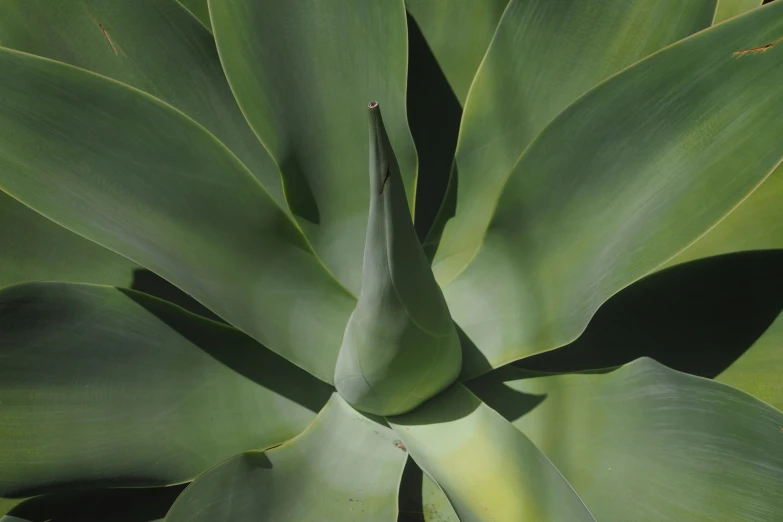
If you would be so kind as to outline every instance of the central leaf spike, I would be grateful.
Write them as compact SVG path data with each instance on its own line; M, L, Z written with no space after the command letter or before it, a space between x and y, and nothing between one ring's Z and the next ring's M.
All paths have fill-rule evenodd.
M335 385L342 397L358 410L379 415L394 415L409 411L450 385L459 376L462 360L459 339L445 300L415 233L398 165L384 127L378 102L369 103L370 123L370 208L364 255L361 293L356 307L347 324L335 371Z

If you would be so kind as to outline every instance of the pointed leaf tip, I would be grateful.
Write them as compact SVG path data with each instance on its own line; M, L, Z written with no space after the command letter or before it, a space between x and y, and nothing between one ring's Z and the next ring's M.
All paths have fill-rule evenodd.
M398 165L384 126L378 102L368 104L370 114L369 137L370 211L365 245L361 291L359 300L346 328L335 372L335 385L344 399L359 410L380 415L394 415L409 411L445 388L457 378L461 369L461 351L457 333L441 291L435 280L414 229Z

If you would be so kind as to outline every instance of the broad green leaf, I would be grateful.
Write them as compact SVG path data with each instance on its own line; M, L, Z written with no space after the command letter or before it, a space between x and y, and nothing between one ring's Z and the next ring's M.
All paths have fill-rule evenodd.
M101 286L54 283L27 283L0 290L0 440L0 496L24 496L54 489L89 485L118 486L156 486L185 482L225 458L247 449L262 449L285 441L303 430L329 396L330 388L234 329L190 314L172 305L137 292Z
M419 466L436 480L447 496L462 522L516 522L527 520L542 522L574 522L595 520L566 480L528 438L461 385L457 384L409 414L387 419Z
M540 132L568 105L597 84L631 64L662 48L710 25L716 0L661 0L653 1L603 0L597 3L578 0L512 0L502 17L495 36L476 76L465 104L452 179L456 200L456 213L446 223L433 264L438 281L444 285L470 262L481 243L510 172L518 158ZM553 154L586 162L568 137ZM435 243L448 213L441 213L427 241ZM524 176L538 180L545 166L526 164ZM629 94L646 101L654 89L641 87ZM601 119L597 112L591 114L591 124L600 128ZM664 74L671 75L674 69L672 65Z
M336 388L344 399L359 410L378 415L395 415L409 411L450 385L460 374L462 357L460 341L441 290L435 280L412 223L398 164L386 133L379 105L374 102L369 105L370 127L370 208L363 265L361 293L357 305L348 322L336 366L334 380Z
M70 66L9 50L0 51L0 188L56 222L148 268L177 285L218 315L324 381L331 381L343 331L356 300L332 278L309 247L301 232L235 157L201 127L181 113L142 92Z
M138 88L172 105L197 121L227 145L264 185L281 205L285 207L279 170L247 124L231 92L222 70L213 38L209 31L175 0L56 0L3 0L0 4L0 45L64 62L101 74ZM206 10L206 0L191 0L192 7L202 4Z
M406 0L407 9L419 26L460 104L464 105L469 89L509 0Z
M762 0L717 0L717 6L715 12L713 23L719 23L758 7L762 4Z
M386 126L398 160L411 208L415 197L416 156L406 119L407 34L403 0L220 0L209 2L217 47L230 84L248 121L281 169L286 197L291 209L315 250L342 283L357 295L361 286L362 254L368 214L367 149L366 105L375 100L384 108Z
M775 117L783 107L783 45L774 45L761 52L744 52L783 36L783 3L775 3L699 33L652 56L597 87L559 115L523 154L509 177L482 244L471 264L443 289L453 317L486 359L465 362L467 377L521 357L567 344L581 333L598 307L610 296L684 250L737 205L770 175L783 156L783 119Z
M692 245L664 265L661 269L693 260L727 253L752 250L783 249L783 164L780 164L770 176L733 211Z
M400 485L399 496L399 514L397 522L460 522L450 503L441 489L429 476L420 469L413 459L409 458L406 463Z
M741 356L715 379L721 382L734 386L766 402L779 410L783 410L783 354L783 312L778 317L762 336Z
M41 280L52 281L83 282L121 286L130 286L133 280L133 271L138 269L138 265L52 222L0 191L0 242L3 246L3 253L0 259L0 287L26 281Z
M203 521L240 522L259 520L280 522L363 521L395 521L397 514L397 490L407 456L393 432L380 420L374 420L353 409L335 393L310 426L296 438L278 447L265 452L246 452L218 465L201 476L186 489L166 517L167 522L199 522Z
M783 413L730 386L671 370L649 359L641 359L607 374L536 375L508 366L470 383L471 390L515 424L560 470L595 516L601 522L727 522L776 520L783 509Z
M109 489L43 495L26 500L14 508L9 514L8 518L0 518L1 522L162 522L165 515L185 487L181 486L150 488Z
M207 0L177 0L181 4L189 11L207 28L211 30L211 24Z

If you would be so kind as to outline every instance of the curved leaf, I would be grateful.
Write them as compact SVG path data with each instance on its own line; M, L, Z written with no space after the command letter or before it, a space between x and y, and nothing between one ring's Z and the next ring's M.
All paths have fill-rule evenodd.
M213 38L209 31L175 0L117 0L110 2L99 0L4 0L0 5L0 42L3 46L53 59L96 72L140 89L172 105L197 121L226 144L264 185L281 205L285 207L279 171L269 155L251 131L238 107L223 73ZM206 0L188 1L191 7L201 4L206 10Z
M433 264L436 277L444 285L469 263L480 245L508 176L518 158L541 130L545 127L568 105L597 84L625 67L666 46L710 25L716 0L660 0L653 2L630 2L626 0L603 0L599 2L586 2L582 0L512 0L503 15L492 43L471 87L465 106L452 175L452 189L456 191L456 213L451 217L444 208L427 240L428 244L436 241L444 220L448 218ZM561 142L556 155L571 157L583 162L587 161L567 139ZM538 177L538 172L525 164L525 175ZM649 98L649 90L632 92L642 99ZM592 123L600 127L600 116L595 115Z
M387 419L421 468L433 477L442 488L462 522L496 521L501 522L518 522L522 520L534 520L539 522L584 521L594 522L595 520L565 479L530 440L461 385L457 384L408 414Z
M685 249L736 206L771 174L783 155L783 119L774 116L783 108L783 90L776 88L783 80L783 45L774 45L761 52L745 52L767 42L774 42L783 35L783 3L775 3L692 36L631 67L595 89L560 114L524 153L511 173L482 244L473 262L443 289L453 317L488 360L464 371L469 376L518 358L566 344L579 336L598 307L609 297Z
M768 178L734 210L720 222L692 245L664 265L660 269L702 258L735 252L754 250L783 249L783 175L783 164L780 164Z
M96 484L107 486L152 486L186 482L210 466L238 452L278 444L295 435L306 426L329 395L330 388L233 329L195 316L164 302L136 292L100 286L53 283L29 283L0 290L0 433L3 443L0 449L0 496L23 496L62 487Z
M542 450L572 485L598 520L624 522L631 520L643 522L723 522L775 520L783 508L783 428L783 413L734 388L668 369L649 359L641 359L608 374L536 375L509 366L470 383L471 390L510 420Z
M262 520L286 522L357 521L395 521L397 513L397 489L407 456L406 452L395 446L395 433L383 424L354 410L336 394L331 399L310 426L299 436L277 448L264 452L247 452L226 461L205 473L189 486L166 517L167 522L198 522L202 521L245 522L249 520Z
M363 265L361 295L347 325L336 365L334 383L341 396L351 405L362 411L378 415L393 415L409 411L453 383L460 374L462 355L460 341L441 290L435 280L412 223L397 162L388 139L378 103L371 103L369 107L370 123L370 211Z
M460 104L464 105L469 89L509 0L456 1L452 0L406 0L407 9L418 25Z
M717 0L717 4L713 23L719 23L758 7L762 4L762 0Z
M413 207L416 173L416 154L407 124L405 100L407 59L406 21L403 0L298 0L292 3L273 0L220 0L209 3L218 50L230 84L246 117L281 169L287 200L300 225L325 263L352 292L358 294L361 284L362 254L368 214L367 149L366 105L375 100L384 108L385 121L408 193L409 205Z
M132 283L134 270L138 269L138 265L54 223L0 191L0 242L3 246L3 254L0 258L0 287L22 282L37 280L94 283L128 287Z
M737 387L783 411L783 356L783 312L778 317L762 336L740 357L716 378L717 381Z
M281 210L238 160L206 131L184 115L137 90L63 64L9 50L0 51L0 188L58 223L153 270L187 292L220 316L272 349L325 381L331 381L345 324L356 300L327 273L291 219Z

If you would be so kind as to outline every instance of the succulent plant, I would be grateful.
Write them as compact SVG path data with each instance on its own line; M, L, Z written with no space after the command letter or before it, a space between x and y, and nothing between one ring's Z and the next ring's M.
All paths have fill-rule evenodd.
M405 521L775 521L783 510L783 257L783 88L783 1L759 8L760 0L600 0L115 0L0 0L0 484L0 521ZM660 299L641 313L654 327L645 331L629 312L663 287L702 288L710 277L735 290L744 311L700 321L698 308ZM691 365L678 371L655 360L669 330L687 340L673 346ZM744 280L730 284L715 263L739 263ZM735 357L720 350L721 337L743 348ZM621 346L607 360L606 343ZM680 321L667 329L666 313Z

